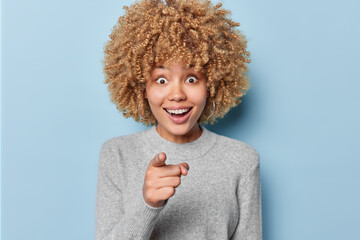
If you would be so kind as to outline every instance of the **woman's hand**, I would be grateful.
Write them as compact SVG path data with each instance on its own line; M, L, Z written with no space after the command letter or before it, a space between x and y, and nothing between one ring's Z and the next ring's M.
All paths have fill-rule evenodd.
M153 207L160 207L164 205L165 201L171 197L175 194L175 188L179 186L181 182L181 175L186 176L189 169L189 165L185 162L178 165L171 164L167 165L165 164L166 158L166 154L162 152L162 153L156 155L150 162L147 169L145 174L145 178L143 188L143 195L145 202L149 205Z

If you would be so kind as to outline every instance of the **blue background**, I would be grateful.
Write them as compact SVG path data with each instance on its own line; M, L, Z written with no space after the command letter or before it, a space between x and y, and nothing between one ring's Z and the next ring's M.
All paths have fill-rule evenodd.
M232 10L232 18L241 23L240 30L247 36L252 62L249 66L252 87L239 106L232 109L218 124L207 127L214 132L244 141L256 148L260 154L263 210L263 231L265 240L342 239L360 239L359 226L360 206L360 167L358 151L360 146L359 108L360 4L356 1L311 0L295 1L247 1L223 0L224 8ZM41 240L93 239L95 230L95 205L98 155L102 143L112 137L144 130L146 127L122 116L110 101L104 80L101 63L103 48L118 17L124 13L122 7L134 1L36 0L1 0L1 13L1 220L2 240L32 239Z

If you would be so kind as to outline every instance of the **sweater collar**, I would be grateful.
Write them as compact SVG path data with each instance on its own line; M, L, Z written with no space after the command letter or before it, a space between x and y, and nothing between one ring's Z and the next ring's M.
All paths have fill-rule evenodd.
M169 141L166 139L161 137L156 130L156 124L150 128L144 131L143 139L147 145L156 151L157 153L164 152L166 153L168 158L175 159L187 159L200 157L206 153L212 148L215 143L217 139L216 134L210 131L203 126L200 125L200 128L203 130L201 136L195 140L191 142L185 143L176 143Z

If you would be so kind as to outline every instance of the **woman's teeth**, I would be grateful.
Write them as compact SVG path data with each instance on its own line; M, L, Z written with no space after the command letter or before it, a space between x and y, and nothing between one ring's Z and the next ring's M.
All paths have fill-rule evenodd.
M171 114L182 114L188 112L190 108L185 108L187 109L172 110L170 110L166 109L167 112Z
M177 114L181 114L188 111L190 109L188 108L184 109L174 110L166 110L170 113Z

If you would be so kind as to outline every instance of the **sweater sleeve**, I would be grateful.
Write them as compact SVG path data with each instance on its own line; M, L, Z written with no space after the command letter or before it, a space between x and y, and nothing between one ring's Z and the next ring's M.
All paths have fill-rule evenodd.
M95 223L96 227L95 238L97 240L134 239L149 239L161 210L167 205L167 200L162 207L153 207L147 204L143 198L142 190L138 193L131 203L130 207L124 210L123 199L123 194L124 190L119 186L124 186L121 184L120 165L121 157L119 151L115 151L116 148L112 147L109 141L104 143L101 149L98 167L98 178L96 196L96 216Z
M246 173L244 173L240 180L237 191L239 204L239 221L236 229L230 240L262 240L262 219L261 196L260 171L260 166L259 155L260 154L256 153L252 167L249 168Z

